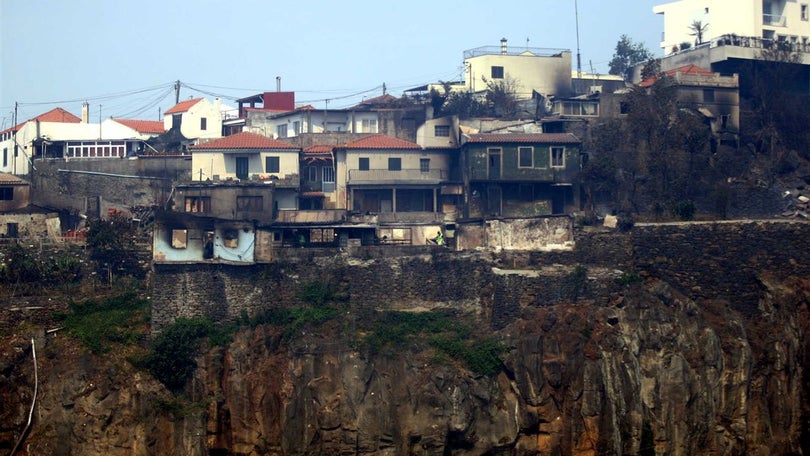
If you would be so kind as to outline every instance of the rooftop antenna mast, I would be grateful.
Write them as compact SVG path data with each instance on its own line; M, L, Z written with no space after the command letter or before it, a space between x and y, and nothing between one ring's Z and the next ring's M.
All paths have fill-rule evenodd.
M578 19L578 15L577 0L574 0L575 10L576 35L577 45L577 77L580 78L582 77L581 61L580 50L580 41L579 34Z

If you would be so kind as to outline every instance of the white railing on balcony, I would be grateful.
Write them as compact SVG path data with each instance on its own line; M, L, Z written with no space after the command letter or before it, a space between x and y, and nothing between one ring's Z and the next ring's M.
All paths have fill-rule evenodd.
M425 171L418 169L389 170L385 169L374 169L370 170L349 170L349 184L361 182L367 183L380 182L413 181L442 181L447 179L447 171L439 169L432 169Z
M782 15L767 14L763 14L763 25L773 26L778 27L786 27L786 16Z

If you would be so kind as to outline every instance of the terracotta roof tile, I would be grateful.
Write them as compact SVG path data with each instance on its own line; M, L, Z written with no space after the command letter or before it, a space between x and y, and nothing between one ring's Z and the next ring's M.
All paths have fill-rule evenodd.
M192 107L204 98L197 98L195 99L191 99L183 101L177 104L165 112L166 115L170 114L186 112Z
M5 173L0 173L0 184L7 185L29 185L28 182L18 177L11 174Z
M118 123L124 125L141 133L151 133L160 134L165 133L164 125L162 121L137 120L129 119L112 119Z
M573 144L582 142L576 136L570 133L538 133L534 134L516 133L509 133L505 134L472 134L468 136L467 142L474 143L534 143L557 144Z
M5 130L0 133L1 135L10 131L16 131L23 127L27 122L40 120L38 121L43 122L68 123L81 123L81 118L80 118L59 107L53 109Z
M304 149L304 154L316 154L331 153L335 146L329 145L313 145Z
M188 147L192 150L209 150L216 149L220 150L239 149L277 149L298 150L300 148L291 144L253 133L246 132L242 132L236 134Z
M380 134L372 135L348 143L343 147L350 149L421 149L421 146L415 143L408 141Z

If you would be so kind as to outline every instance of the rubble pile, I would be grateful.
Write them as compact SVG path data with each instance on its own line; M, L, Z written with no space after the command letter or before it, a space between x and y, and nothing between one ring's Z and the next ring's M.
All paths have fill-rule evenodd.
M810 211L810 191L802 187L791 190L788 190L783 193L783 198L787 201L786 210L781 213L781 216L791 218L802 218L806 219L810 218L808 214Z

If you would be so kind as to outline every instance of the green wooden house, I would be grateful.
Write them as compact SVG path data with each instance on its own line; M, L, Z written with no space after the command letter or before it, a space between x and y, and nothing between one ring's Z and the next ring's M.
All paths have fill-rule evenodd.
M581 141L571 133L554 133L524 134L508 133L504 134L473 134L464 136L461 148L461 160L465 197L464 218L472 218L493 216L508 217L526 217L570 213L578 209L579 201L579 191L577 183L581 164Z

